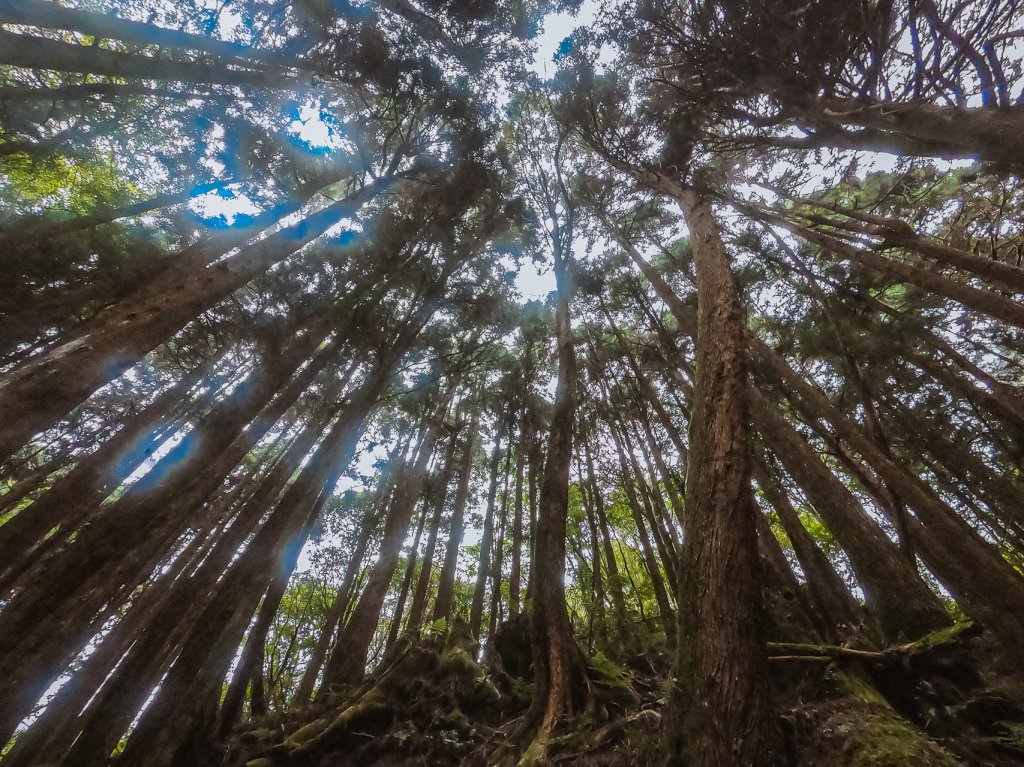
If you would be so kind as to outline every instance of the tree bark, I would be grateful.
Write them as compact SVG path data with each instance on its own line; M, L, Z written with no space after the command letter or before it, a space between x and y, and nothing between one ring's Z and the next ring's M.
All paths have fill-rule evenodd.
M750 447L746 424L746 374L743 312L739 292L708 200L691 187L672 190L682 208L693 244L698 301L696 380L691 421L686 488L687 510L680 589L681 601L678 658L666 730L667 763L721 767L765 767L776 762L776 734L771 713L756 531L749 485Z
M822 419L829 423L837 435L865 459L884 481L895 487L921 524L910 529L927 529L930 534L914 540L924 560L962 606L965 612L978 620L1012 652L1024 642L1024 625L1019 616L1024 615L1024 582L994 548L982 539L937 497L906 470L882 454L872 440L836 408L819 389L800 378L785 362L760 341L752 340L752 348L758 359L764 361L773 376L779 378L794 395L794 402L812 423Z
M438 536L448 488L454 468L455 453L457 445L456 433L450 436L442 468L435 477L435 481L428 504L435 509L428 528L428 537L419 576L410 608L407 625L409 631L417 631L422 621L432 575Z

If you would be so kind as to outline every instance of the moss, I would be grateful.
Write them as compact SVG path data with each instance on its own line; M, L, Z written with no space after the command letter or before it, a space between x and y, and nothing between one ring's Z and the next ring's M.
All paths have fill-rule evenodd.
M639 697L634 687L632 674L623 667L611 660L602 653L596 652L587 659L586 666L586 672L595 693L603 698L605 703L617 703L628 706L635 705L639 702Z
M453 647L446 650L441 657L438 669L439 673L463 684L473 684L482 674L482 670L467 651L459 647Z
M448 646L440 658L437 677L440 684L449 685L461 706L471 706L475 709L487 710L499 702L500 694L483 670L467 650L460 646Z
M852 767L894 767L908 765L916 765L932 767L956 767L959 763L955 758L927 739L910 725L894 716L883 714L877 714L849 723L841 723L836 727L847 740L847 751L849 758L844 763Z
M799 767L962 767L961 762L887 707L872 703L847 700L836 702L819 710L812 716L813 728L808 742L798 760Z
M888 708L889 704L874 686L859 674L843 671L835 670L831 676L841 695L847 696L858 701L875 704L879 706Z
M942 646L949 645L960 641L964 635L969 635L973 633L976 627L970 622L965 621L955 623L948 627L930 633L909 645L909 652L916 654L926 652Z

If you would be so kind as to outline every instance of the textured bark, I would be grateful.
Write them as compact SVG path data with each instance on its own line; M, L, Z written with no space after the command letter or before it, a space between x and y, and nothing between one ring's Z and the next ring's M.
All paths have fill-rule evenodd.
M843 641L862 634L862 625L866 619L863 610L829 560L803 525L797 513L777 478L771 475L759 459L755 459L753 476L770 504L775 510L782 526L790 540L797 559L806 577L814 614L820 616L825 627L822 633L823 637L837 641Z
M578 369L570 310L571 287L568 272L573 240L573 214L570 198L561 178L561 139L553 156L560 200L567 207L562 217L549 197L548 214L552 224L551 238L557 295L555 303L555 341L558 364L558 374L544 468L540 485L531 573L532 589L531 636L533 660L534 686L531 704L516 735L517 739L533 736L520 762L526 764L544 761L555 728L574 711L573 686L579 683L584 672L582 655L572 635L565 596L566 549L570 467L573 454L573 429L576 422Z
M193 574L170 583L157 583L150 587L155 604L132 621L118 623L89 660L85 670L74 676L68 685L81 685L83 691L90 691L103 683L102 689L75 720L76 709L68 712L73 721L66 721L56 730L65 738L62 742L51 737L50 748L60 754L74 742L74 751L66 758L70 764L102 760L115 746L170 663L189 629L215 594L218 580L231 563L245 539L257 529L261 518L279 495L321 434L327 419L326 415L310 422L260 481L258 487L233 516L231 525L215 541L208 555ZM94 682L82 677L86 669L93 678ZM116 664L116 668L111 676L105 679Z
M504 561L505 538L507 530L509 498L508 486L509 482L509 466L511 459L511 444L506 451L501 498L500 513L497 519L497 531L492 549L488 576L491 584L490 589L490 599L488 609L488 637L493 637L500 619L501 607L501 577Z
M529 422L526 400L531 368L528 351L528 359L524 369L524 379L520 414L518 439L516 446L514 498L513 507L511 561L509 579L509 612L511 617L517 615L521 608L522 549L523 543L524 486Z
M539 493L539 476L544 463L543 448L540 439L535 439L535 435L531 430L531 442L528 449L527 462L527 490L530 520L528 544L530 565L527 576L526 597L529 601L533 597L535 584L535 569L533 565L536 549L537 509Z
M25 226L20 226L0 233L0 242L6 247L17 247L33 242L63 236L95 227L121 219L135 217L157 210L185 203L196 196L225 187L230 182L208 182L191 187L186 190L155 195L149 199L115 208L105 208L92 213L77 216L57 221L36 221Z
M652 430L644 412L640 411L638 417L646 442L641 439L639 443L649 467L652 462L657 469L662 484L668 494L671 506L677 520L682 523L685 517L684 506L676 485L676 480L665 462L664 457L656 441Z
M341 583L332 602L306 668L294 695L294 700L301 705L309 701L316 687L316 683L339 625L350 602L355 578L364 560L371 536L378 523L378 516L369 508L364 517L356 544L351 554Z
M286 590L291 574L290 570L276 573L266 593L244 647L220 708L218 719L218 732L221 737L226 737L240 717L247 689L252 682L251 713L255 716L265 712L265 689L263 675L264 656L267 637Z
M697 360L686 489L687 508L680 589L681 601L678 657L666 728L666 748L669 763L718 767L765 767L776 762L776 739L767 680L767 658L761 601L760 568L749 484L750 447L746 424L746 374L743 312L727 254L707 200L691 188L671 190L683 209L693 245L698 297Z
M83 458L66 474L57 479L41 496L0 527L0 584L8 583L13 575L12 571L25 555L41 538L58 525L63 529L71 529L100 504L111 491L142 464L171 435L174 410L196 385L205 381L221 357L219 353L183 375L178 382L156 397L147 408L125 420L122 428L96 450ZM3 501L14 501L17 493L13 491L3 497Z
M593 648L595 642L602 647L608 647L608 629L605 604L605 590L601 558L602 552L597 526L596 514L591 485L585 481L583 474L583 462L577 454L577 463L579 474L579 488L587 522L587 527L590 537L590 555L589 562L581 557L580 564L588 563L590 571L590 589L591 607L589 615L588 647Z
M168 565L161 581L148 588L137 598L111 632L99 643L77 671L60 689L29 728L18 736L12 749L4 758L5 763L19 767L57 763L79 734L89 712L99 705L105 692L96 693L102 685L106 691L118 684L117 680L125 676L123 669L130 664L128 651L145 633L149 624L175 625L175 632L185 629L180 619L164 621L159 617L172 592L185 582L192 584L198 580L198 574L183 580L178 580L199 562L227 564L231 556L218 560L218 552L228 548L233 554L244 535L251 531L257 520L239 513L232 515L229 501L221 506L224 513L218 534L204 539L197 536L175 561ZM131 679L138 689L148 690L142 678L133 675ZM229 520L233 524L226 533L222 528ZM232 534L240 531L242 535L235 539ZM302 452L307 452L313 438Z
M423 560L410 608L407 625L409 631L417 631L422 621L432 574L442 516L448 488L454 468L455 452L457 445L457 437L453 434L450 438L442 469L435 479L429 503L434 510L428 528L428 536L424 552Z
M807 105L806 114L814 120L834 124L859 126L877 131L879 146L884 146L888 137L904 137L918 142L917 154L935 157L974 157L1015 168L1024 167L1024 151L1020 147L1019 137L1024 130L1024 106L994 108L990 107L974 108L939 106L921 103L874 102L832 97L818 100Z
M597 518L597 527L600 532L607 572L607 586L615 617L614 632L626 633L628 617L620 573L611 540L610 525L606 515L603 496L597 484L589 441L584 438L583 445L588 480Z
M582 670L579 652L572 635L566 604L564 581L566 562L566 531L570 466L572 454L572 430L575 420L577 367L568 307L568 290L564 273L565 266L556 259L556 277L559 287L556 317L559 372L543 477L540 489L534 559L532 565L536 572L531 619L534 675L534 691L531 706L524 720L530 725L540 721L534 740L527 752L528 759L545 751L556 726L573 710L572 683Z
M603 306L605 315L618 341L626 353L626 358L638 386L647 404L651 406L676 449L684 465L688 454L688 448L681 434L671 418L637 360L618 327L611 312ZM645 415L642 414L644 427L650 435L650 426ZM640 258L641 263L647 263ZM682 523L682 516L678 518Z
M905 221L874 215L868 212L820 201L801 199L802 203L836 212L867 225L861 228L867 234L882 238L881 249L898 248L911 251L947 266L951 266L1016 292L1024 292L1024 269L992 258L988 258L952 247L930 237L918 234L912 226ZM1020 123L1024 129L1024 114Z
M415 575L419 561L419 551L422 534L426 524L430 506L426 501L426 496L424 496L424 502L419 516L401 584L396 599L396 604L390 624L384 647L385 654L393 647L398 638L402 625L407 600L412 581Z
M667 537L658 519L661 513L641 473L641 469L624 432L620 432L619 437L629 464L629 474L623 477L624 484L628 484L633 490L632 498L639 500L634 508L635 512L643 517L654 541L662 567L664 567L668 588L674 602L679 603L679 587L680 565L679 554L674 545Z
M792 224L769 214L764 219L786 227L803 238L843 258L860 263L876 271L925 290L958 302L968 309L1004 322L1019 328L1024 328L1024 305L1003 296L993 291L976 288L915 265L887 258L871 250L854 247L840 240L804 226Z
M311 334L274 359L269 368L254 377L251 387L240 386L220 407L220 414L203 422L190 441L183 441L167 458L94 521L82 529L73 542L35 563L24 575L0 618L4 631L4 655L0 665L5 668L3 702L0 706L0 735L17 722L111 611L147 578L162 558L162 552L190 525L202 533L208 530L208 515L195 511L221 484L225 477L286 411L337 349L331 346L318 356L319 364L308 364L275 399L273 395L320 338ZM242 429L261 413L248 432Z
M43 0L18 0L17 4L6 4L0 7L0 21L36 26L40 24L48 28L73 30L103 38L120 40L139 45L157 45L163 48L178 48L186 50L198 51L229 60L236 58L295 66L297 63L261 49L219 40L208 36L192 34L147 23L136 22L103 14L70 8Z
M174 665L130 738L121 760L133 767L168 767L173 764L183 735L191 731L198 720L193 701L219 689L247 625L275 572L293 570L300 551L321 507L352 459L367 416L379 398L390 372L390 365L376 370L358 389L299 477L286 492L246 552L232 567L218 585L217 593L192 627Z
M641 512L642 504L637 495L622 443L613 432L615 445L617 450L622 487L625 491L640 543L642 556L650 577L656 601L658 605L662 624L671 645L675 644L677 637L677 628L678 618L671 604L662 571L654 552Z

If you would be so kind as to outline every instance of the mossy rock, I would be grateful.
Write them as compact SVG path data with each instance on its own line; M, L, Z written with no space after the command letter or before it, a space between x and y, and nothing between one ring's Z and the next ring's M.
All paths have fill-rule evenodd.
M587 658L586 665L586 672L595 695L600 697L602 703L606 705L613 704L627 708L638 706L640 698L634 687L632 674L625 668L616 663L599 651Z
M818 709L801 711L804 726L796 762L801 767L963 767L960 761L886 706L863 701L843 700L824 705Z

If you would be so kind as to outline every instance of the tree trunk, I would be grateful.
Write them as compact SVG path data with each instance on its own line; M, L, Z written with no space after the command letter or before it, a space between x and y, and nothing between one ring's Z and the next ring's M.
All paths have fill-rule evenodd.
M428 505L434 509L428 531L428 537L419 576L410 608L407 625L409 631L417 631L422 621L432 575L438 536L448 488L454 468L455 453L457 445L456 434L452 433L442 467L436 475Z
M283 598L291 576L290 572L277 572L264 597L254 624L247 638L232 679L220 707L217 733L223 738L228 735L240 716L248 687L252 681L251 715L261 715L266 709L263 670L266 641Z
M501 454L501 442L507 432L504 422L498 433L491 457L490 480L477 568L477 577L470 612L470 629L474 638L479 639L481 634L481 628L487 577L490 572L491 549L493 544L494 515L496 503Z
M400 633L407 600L412 581L416 573L417 565L419 561L419 550L420 542L430 508L430 504L426 502L430 493L424 493L422 508L419 516L409 555L407 559L405 571L396 599L395 607L384 646L385 653L393 647Z
M670 645L675 645L677 640L677 616L671 604L662 571L655 556L641 513L641 502L637 495L621 441L616 437L614 441L617 449L622 487L625 491L640 543L644 562L648 570L663 626Z
M197 383L204 382L221 358L221 354L215 354L182 377L179 381L157 396L147 408L126 420L122 428L92 453L82 458L69 472L58 479L37 499L0 527L0 584L9 583L14 567L41 538L58 525L63 529L73 529L89 511L95 509L112 490L140 466L162 443L159 433L165 439L171 436L170 430L160 426L171 421L173 410L182 402ZM14 501L13 491L2 498L3 502Z
M363 562L370 538L379 520L373 507L366 510L357 542L349 558L349 562L340 585L325 618L324 624L312 652L311 657L294 695L294 700L300 705L306 704L310 699L316 687L316 683L327 656L332 641L350 601L355 578Z
M602 494L597 484L589 441L584 438L583 445L588 480L597 518L597 527L601 535L605 561L608 574L606 580L615 618L614 637L627 637L628 617L620 573L611 540L610 527L606 514Z
M475 409L469 431L464 444L459 469L459 480L453 505L445 556L440 575L437 595L431 620L450 619L454 590L457 574L458 557L464 533L464 517L469 495L469 485L471 480L473 455L475 450L479 420L479 409Z
M864 593L869 609L877 621L886 639L893 641L919 637L949 625L949 617L938 598L921 579L915 567L869 518L849 491L777 412L765 396L751 387L749 394L753 421L768 447L777 455L792 477L806 492L809 500L849 556Z
M322 506L352 459L366 419L380 397L391 371L390 364L373 372L352 396L344 411L294 484L287 491L253 542L220 583L217 594L195 623L171 671L133 733L121 758L129 766L163 767L172 764L181 733L188 732L196 714L189 703L207 690L219 687L259 600L275 572L293 570L305 539Z
M753 466L753 475L766 498L776 512L784 530L789 538L798 561L806 577L811 600L815 608L813 614L821 616L821 623L827 624L821 634L824 638L836 641L843 641L860 635L865 618L862 609L827 557L804 526L776 477L770 475L760 459L755 459Z
M531 368L528 361L525 369L519 425L519 432L516 446L514 495L512 531L511 562L509 580L509 612L511 617L519 614L521 607L521 576L522 566L521 561L523 541L523 518L524 508L523 497L526 459L527 434L529 423L526 402L526 396Z
M824 418L841 438L866 460L882 479L896 489L920 522L919 529L926 529L931 533L915 541L923 558L968 614L977 619L1012 652L1024 642L1024 625L1019 616L1024 615L1024 582L993 547L983 540L938 498L903 468L882 454L870 438L835 407L819 389L803 380L780 358L763 343L753 340L752 348L756 354L795 396L795 403L812 423Z
M726 251L707 200L691 188L673 190L684 214L693 245L698 301L696 380L691 421L686 488L687 510L683 552L678 660L666 726L668 763L707 767L765 767L776 762L776 737L769 696L756 529L749 489L750 448L746 425L746 376L743 310Z
M391 180L385 179L365 186L324 209L249 246L217 264L205 265L237 244L228 235L228 241L212 248L198 248L143 288L96 317L74 338L30 359L7 375L0 396L0 456L8 456L84 401L98 389L121 375L152 349L169 338L199 314L284 259L342 219L353 215L368 201L389 186Z
M4 642L3 666L12 665L4 675L4 704L0 705L0 736L21 719L21 706L30 706L89 637L103 614L99 609L106 604L107 613L119 604L117 595L129 591L149 574L165 544L191 522L188 515L222 483L224 477L270 428L302 392L331 354L322 354L319 365L308 365L265 410L264 405L319 339L313 336L296 344L249 387L239 387L223 405L219 416L207 419L192 441L183 441L165 460L168 469L155 468L78 535L72 544L35 563L20 580L24 585L14 593L0 617L10 642ZM243 435L241 430L262 410L266 418ZM174 489L173 499L167 496L169 487Z
M334 684L347 684L358 680L363 675L370 645L379 621L382 607L405 540L415 506L421 495L434 445L443 425L443 418L455 389L451 385L432 416L414 465L406 479L400 481L395 498L385 521L379 555L366 586L350 619L340 634L325 673L323 687Z
M500 514L497 521L497 535L492 548L492 554L490 561L489 577L491 582L490 601L488 616L488 637L493 637L500 617L501 605L501 575L503 570L505 541L508 517L509 495L508 491L511 454L511 443L506 450L505 465L502 473L503 479L503 486L501 496Z

